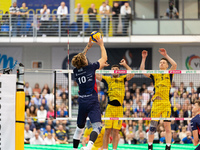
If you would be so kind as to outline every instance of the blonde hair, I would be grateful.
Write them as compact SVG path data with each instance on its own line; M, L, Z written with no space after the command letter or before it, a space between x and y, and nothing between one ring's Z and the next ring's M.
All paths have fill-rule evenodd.
M76 55L75 55L72 60L72 65L78 69L79 69L87 65L86 61L85 60L85 55L81 53L80 53Z

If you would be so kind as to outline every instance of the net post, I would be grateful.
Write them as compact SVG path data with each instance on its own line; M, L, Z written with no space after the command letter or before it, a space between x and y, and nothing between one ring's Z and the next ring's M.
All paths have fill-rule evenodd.
M56 71L54 71L54 119L56 119Z
M68 75L68 87L69 93L68 91L69 105L69 117L71 120L72 116L72 107L71 94L71 73L69 70Z

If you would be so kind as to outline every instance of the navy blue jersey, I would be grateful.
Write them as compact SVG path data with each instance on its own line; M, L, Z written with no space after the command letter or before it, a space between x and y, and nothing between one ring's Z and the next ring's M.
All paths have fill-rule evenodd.
M191 123L192 131L197 130L198 130L199 136L200 134L200 114L196 115L193 119L192 117Z
M78 69L76 67L74 70L74 74L77 84L78 82L79 88L79 98L85 98L91 96L97 96L97 87L95 73L96 70L99 69L100 65L99 62L94 62L96 63L89 63L88 66Z

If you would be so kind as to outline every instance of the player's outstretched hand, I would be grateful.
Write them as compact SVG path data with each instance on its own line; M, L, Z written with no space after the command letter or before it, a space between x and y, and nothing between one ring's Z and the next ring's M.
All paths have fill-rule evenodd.
M108 64L106 61L104 65L103 63L103 67L107 67L111 64Z
M159 48L159 51L161 55L166 56L167 56L167 51L163 48Z
M93 44L91 38L89 38L88 47L89 50L91 48Z
M126 61L123 59L122 59L119 64L123 66L127 65L126 64Z
M97 39L95 40L97 40L96 44L100 45L98 46L103 46L104 45L103 40L103 35L102 38L97 37Z
M148 51L144 50L142 52L142 58L146 58L148 55Z

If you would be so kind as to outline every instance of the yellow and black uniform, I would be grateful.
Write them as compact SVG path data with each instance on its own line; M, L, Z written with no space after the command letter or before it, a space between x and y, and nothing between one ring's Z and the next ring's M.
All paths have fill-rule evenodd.
M59 130L56 131L56 136L60 141L64 141L64 140L67 136L66 131L64 130L61 131Z
M151 112L151 117L154 118L160 118L162 114L162 118L170 118L171 112L171 105L169 95L170 95L170 91L173 75L174 74L151 74L150 77L152 80L154 84L154 95L152 99L153 100L153 104Z
M91 150L97 150L103 146L103 138L105 131L105 127L102 127L101 131L98 136L96 140L93 145ZM92 126L91 128L88 129L88 128L85 129L83 137L86 137L84 138L88 137L93 130Z
M109 76L102 76L102 82L106 83L106 85L108 89L107 94L108 92L108 104L106 108L105 115L105 117L114 118L116 117L117 118L123 117L123 108L122 106L125 94L125 89L126 75L123 75L117 78L113 78ZM120 120L105 120L105 128L121 129L122 125L122 121Z

